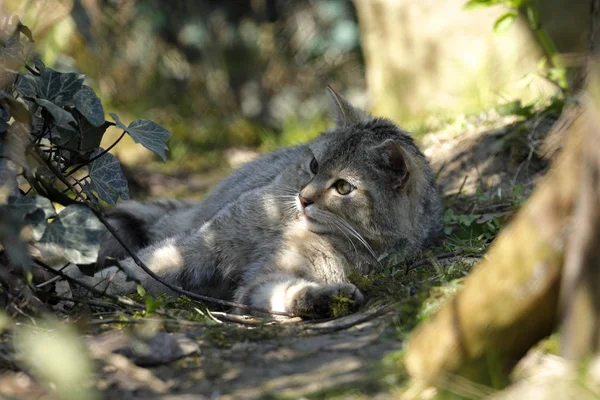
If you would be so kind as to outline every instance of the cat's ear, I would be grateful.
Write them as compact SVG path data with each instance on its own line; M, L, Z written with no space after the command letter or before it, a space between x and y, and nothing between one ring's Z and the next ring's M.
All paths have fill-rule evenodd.
M395 183L394 182L394 187L398 189L405 186L410 177L410 156L400 143L392 139L388 139L379 145L372 147L374 151L381 155L383 163L390 169L393 171Z
M337 128L344 128L349 126L369 119L368 115L362 111L355 108L339 94L332 89L331 86L327 85L327 89L331 110L335 120Z

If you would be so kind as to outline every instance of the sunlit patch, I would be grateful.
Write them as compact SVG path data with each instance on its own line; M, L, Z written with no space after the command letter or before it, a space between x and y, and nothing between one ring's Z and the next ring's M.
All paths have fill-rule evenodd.
M296 247L298 246L291 242L289 247L281 251L277 257L277 265L285 266L290 269L301 267L308 262L300 253Z
M280 209L275 199L271 197L263 197L263 206L265 213L267 217L271 222L275 222L281 220L281 214Z
M151 270L158 274L162 274L170 272L174 269L179 269L183 267L184 259L181 249L170 243L157 248L153 253L152 257L147 264Z
M287 312L293 301L298 295L300 291L310 286L317 286L316 284L312 284L305 281L297 281L293 285L289 282L284 282L272 285L268 285L265 289L270 291L269 298L270 310L277 312Z
M211 228L211 224L212 223L208 222L201 227L200 232L202 236L204 243L207 248L213 248L216 244L215 235L215 231Z

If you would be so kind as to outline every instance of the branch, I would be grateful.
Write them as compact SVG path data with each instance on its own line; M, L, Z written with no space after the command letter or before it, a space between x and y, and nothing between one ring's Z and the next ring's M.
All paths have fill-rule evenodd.
M327 333L334 332L351 328L355 326L369 321L387 313L397 310L398 302L381 306L373 310L358 314L354 314L341 318L337 318L330 321L315 323L316 324L307 323L307 330L314 330L320 333Z
M74 284L84 288L94 294L100 297L106 297L114 301L124 305L134 307L140 309L145 310L145 306L134 301L126 297L122 296L113 295L100 290L95 287L88 284L70 276L59 270L56 270L39 260L35 259L34 262L39 266L47 271L68 281Z

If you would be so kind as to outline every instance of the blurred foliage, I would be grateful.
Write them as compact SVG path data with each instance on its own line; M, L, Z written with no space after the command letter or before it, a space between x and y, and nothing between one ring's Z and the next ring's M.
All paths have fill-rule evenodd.
M118 160L108 151L128 133L135 141L165 159L166 140L171 134L153 121L138 119L126 126L115 113L109 113L115 122L105 121L105 113L101 101L90 87L84 84L85 76L75 73L61 73L47 67L40 60L28 61L28 42L34 41L31 31L16 17L0 19L0 67L0 159L0 256L6 257L6 265L21 275L25 272L29 281L32 262L26 243L34 247L46 257L57 257L63 261L78 264L90 264L96 262L102 225L95 217L102 205L113 204L129 197L128 185ZM120 137L107 149L100 148L100 143L106 131L111 125L123 131Z
M521 80L521 84L527 86L534 81L535 76L539 76L552 83L558 90L557 94L546 100L525 104L520 100L514 100L496 107L497 112L502 116L512 115L524 118L531 118L538 112L544 113L549 112L560 115L566 102L572 101L569 95L569 83L567 77L567 69L561 65L557 48L547 32L542 25L540 15L540 6L538 0L469 0L464 7L468 10L498 5L503 6L508 10L496 19L493 27L495 34L503 34L512 26L520 15L524 17L526 24L544 53L544 57L539 60L536 73L528 73Z
M26 369L43 382L56 394L56 398L67 400L86 399L92 400L99 398L98 394L91 384L91 379L93 375L93 364L86 346L79 336L77 332L67 325L50 319L36 326L20 325L15 334L15 344L20 356L21 362Z
M85 77L77 73L62 73L45 66L41 61L29 59L35 35L16 17L1 16L0 21L0 301L6 306L7 314L0 313L0 331L11 327L7 317L38 315L46 308L39 298L53 297L50 293L33 285L33 265L46 265L38 260L85 265L95 263L98 257L99 237L104 228L97 217L102 206L128 198L128 187L119 162L108 150L99 146L108 127L113 126L122 130L121 138L127 135L165 160L166 140L170 135L166 129L151 121L138 119L126 126L115 113L110 113L114 122L106 121L103 105L92 88L84 84ZM34 327L16 323L15 345L19 367L34 375L61 399L97 398L95 391L89 387L93 367L83 343L70 328L50 319L39 323L32 318Z
M476 9L480 7L487 7L497 5L502 5L508 10L496 20L493 27L495 33L500 34L505 33L515 22L520 15L524 16L528 27L532 32L540 47L544 52L545 56L538 65L538 69L541 74L560 88L562 92L568 88L566 69L562 67L557 59L558 51L556 46L545 29L543 28L540 17L540 6L538 0L469 0L465 5L465 9Z
M265 149L307 139L299 131L311 133L313 129L321 129L325 102L325 85L329 83L341 91L364 86L358 27L352 2L333 0L318 1L252 0L208 1L112 0L90 1L83 0L38 2L29 0L22 2L7 1L16 9L23 8L23 19L37 35L40 53L46 62L61 69L81 69L107 104L124 114L145 115L167 127L174 135L171 144L174 158L193 157L195 151L212 151L231 146L261 146ZM52 26L47 26L39 17L55 6ZM281 132L290 126L294 127L293 137L282 136Z

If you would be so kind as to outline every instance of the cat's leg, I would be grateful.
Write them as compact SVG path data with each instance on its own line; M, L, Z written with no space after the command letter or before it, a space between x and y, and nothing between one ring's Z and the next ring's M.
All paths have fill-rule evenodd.
M119 237L123 240L130 249L136 252L148 245L156 240L150 232L153 225L167 215L179 210L190 207L190 203L183 201L172 199L156 199L148 202L126 201L122 202L117 206L105 213L105 217L108 221L118 233ZM98 265L103 267L106 256L119 259L129 256L126 251L110 232L106 231L101 236L98 260Z
M200 255L190 256L190 242L194 241L196 234L183 234L171 237L141 249L135 253L145 266L159 276L162 281L181 287L180 277L185 269L201 264L204 260ZM138 282L142 285L149 294L158 295L164 293L170 295L175 294L169 288L151 276L135 263L131 256L118 261L118 266L101 269L92 277L84 275L74 265L65 271L70 276L111 294L127 294L136 292ZM196 274L200 280L201 274Z
M277 312L284 312L307 318L325 318L333 315L332 306L337 298L344 297L349 300L348 305L351 312L357 309L364 303L364 297L357 287L350 283L321 284L286 273L270 273L256 278L237 289L235 298L236 302Z

